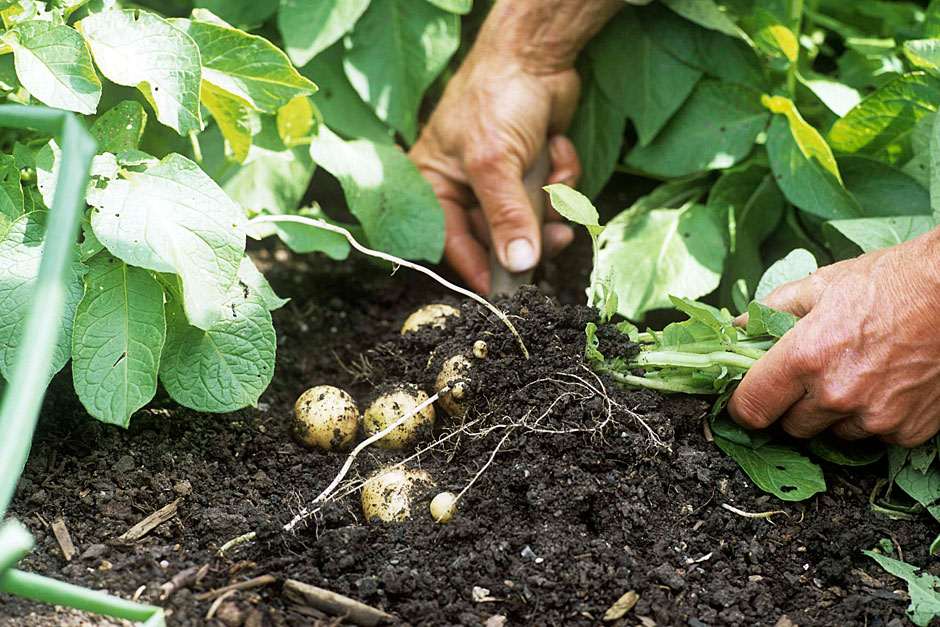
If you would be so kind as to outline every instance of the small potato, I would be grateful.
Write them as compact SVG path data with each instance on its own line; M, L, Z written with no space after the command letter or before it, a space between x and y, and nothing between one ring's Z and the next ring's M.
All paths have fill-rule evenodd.
M423 470L394 468L381 470L364 483L361 494L361 498L363 513L367 521L377 519L384 522L403 522L411 517L411 511L416 489L422 485L433 486L434 482L429 474Z
M332 386L324 385L310 388L301 395L295 403L293 428L295 435L301 443L310 448L320 448L326 450L336 450L349 447L355 440L359 425L360 413L353 398L345 391Z
M413 385L403 385L379 397L366 409L363 420L364 430L367 436L371 436L382 431L405 415L411 412L419 405L429 399L428 395ZM433 405L429 405L412 416L375 443L378 447L390 449L401 449L413 445L420 434L433 428L435 417Z
M485 359L488 353L488 346L486 342L482 340L478 340L473 343L472 350L473 356L478 359Z
M442 366L435 383L435 392L441 392L447 385L451 386L450 391L441 395L438 402L448 415L455 417L462 417L468 409L468 398L470 375L472 366L470 362L465 356L458 354L446 360Z
M431 501L429 507L432 518L438 523L445 524L451 521L456 512L457 506L457 496L451 492L441 492L434 497Z
M444 328L447 322L447 317L460 317L460 311L452 306L444 304L429 304L413 312L405 321L401 330L402 335L411 332L417 331L423 327L429 326L433 328Z

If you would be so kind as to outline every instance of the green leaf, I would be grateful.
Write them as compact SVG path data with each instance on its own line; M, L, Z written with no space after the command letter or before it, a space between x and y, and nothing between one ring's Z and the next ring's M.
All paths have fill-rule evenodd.
M935 74L940 70L940 40L936 39L923 39L919 40L909 40L904 42L903 46L904 52L911 64L918 68L926 70Z
M446 11L460 15L466 15L472 10L473 0L427 0L432 4Z
M582 80L582 87L579 104L570 128L568 134L574 144L582 166L582 175L578 183L579 189L590 198L595 197L611 177L619 159L627 120L620 107L612 103L589 71Z
M0 155L0 216L4 216L10 221L14 220L21 216L25 210L24 196L20 176L20 170L17 166L14 157L9 155ZM1 225L0 232L5 230Z
M689 203L681 209L655 209L647 211L629 210L619 215L609 223L599 237L600 250L592 277L609 277L610 285L617 296L619 313L628 319L637 319L650 309L672 306L669 295L697 299L707 294L718 286L727 249L723 233L725 226L720 213L700 204Z
M887 572L906 581L911 602L907 612L908 616L915 625L926 627L935 617L940 616L940 579L905 562L888 557L872 551L863 551L863 553L874 560Z
M81 35L70 27L45 21L29 21L20 23L2 35L2 42L12 47L16 72L19 81L33 97L48 106L86 114L95 114L102 91L102 85L95 72L90 53Z
M47 215L45 211L34 211L23 215L10 222L0 233L0 375L7 380L11 379L16 353L21 347L28 351L31 338L24 338L23 333L37 280L44 247L45 222ZM65 280L64 307L61 331L56 343L49 378L61 369L70 358L72 339L72 324L77 306L83 295L82 275L84 271L83 266L77 261L71 264Z
M810 90L827 108L840 117L845 115L861 101L861 96L857 90L838 81L822 75L807 75L801 74L798 78L802 84Z
M890 163L902 162L911 156L911 135L918 121L924 116L936 111L940 98L940 80L920 72L916 72L897 78L863 99L861 103L833 125L828 134L829 141L834 149L842 152L867 154Z
M625 112L636 127L640 145L646 145L654 138L686 100L703 73L683 63L658 44L649 30L643 28L636 9L628 6L616 19L619 26L619 38L611 41L617 53L612 59L630 59L631 73L623 72L622 67L617 70L622 82L617 94L607 94L615 102L621 103Z
M246 255L242 260L239 268L238 277L239 282L258 296L263 304L271 311L278 309L284 306L290 300L281 298L277 295L264 276L257 268L251 258Z
M285 54L264 38L233 28L195 19L175 19L170 22L192 38L198 46L202 64L202 80L244 101L256 110L272 114L296 96L313 94L316 90L316 84L299 74Z
M341 37L349 32L369 6L371 0L321 0L314 2L307 0L282 0L277 19L277 24L284 41L286 51L294 63L299 67L307 64L322 51L339 41Z
M279 137L286 147L294 147L302 145L308 145L316 131L316 127L322 122L322 116L313 104L308 96L301 95L294 98L289 102L278 109L276 116L276 125Z
M846 189L857 199L864 215L868 217L899 216L931 213L930 196L927 190L911 176L898 169L887 164L864 156L848 156L839 158L839 166Z
M758 135L766 126L770 114L760 105L760 93L744 87L711 79L700 81L686 103L651 142L644 146L637 146L627 156L627 165L658 177L673 178L697 172L731 167L750 152Z
M795 249L784 258L777 261L770 266L761 278L754 296L755 300L762 301L780 285L805 278L817 270L818 266L815 258L809 251L802 249Z
M204 330L189 325L177 297L170 299L166 306L167 328L168 332L159 374L161 383L175 401L194 410L206 412L228 412L257 404L258 399L271 381L275 365L276 337L270 314L261 297L237 285L231 292L224 308L227 314Z
M299 223L284 222L275 225L273 231L294 253L305 254L316 252L322 252L332 259L337 260L344 260L349 256L350 246L345 237L337 233ZM317 207L313 209L305 209L298 212L302 215L316 219L322 219L328 222L333 222Z
M365 139L379 143L394 144L394 131L378 118L370 106L362 100L347 78L343 70L343 45L338 43L321 53L316 59L301 70L303 74L317 83L319 90L311 98L330 125L331 129L348 139Z
M938 224L933 216L898 216L892 217L866 218L830 221L825 224L824 231L830 240L837 233L859 247L863 253L890 247L917 237L935 228Z
M770 164L780 188L789 201L806 212L827 219L853 218L861 216L861 209L856 200L847 192L833 172L838 172L833 159L831 169L818 159L815 151L808 151L802 147L787 120L780 116L775 116L769 128L767 139L767 151Z
M903 467L896 475L894 481L901 489L925 508L936 520L940 521L940 470L935 466L929 466L925 472L913 467L913 451L911 457L911 463Z
M749 41L750 39L727 13L712 0L664 0L664 4L679 15L708 29L714 30L727 35Z
M203 166L206 172L221 185L227 195L244 208L253 212L290 213L296 210L308 187L315 168L307 146L285 147L279 136L273 119L267 116L262 119L262 129L254 138L245 161L241 165L225 159L220 135L217 128L211 128L199 136L204 157Z
M925 474L933 462L937 455L937 445L932 439L927 442L917 447L911 449L910 458L910 464L913 469Z
M801 501L827 489L821 468L795 450L785 446L774 444L767 444L755 449L735 443L719 436L714 439L719 448L736 461L744 471L759 488L785 501Z
M126 151L138 149L147 121L147 115L142 105L136 101L124 100L98 117L92 125L89 131L97 143L99 152L110 152L116 154Z
M851 467L865 466L873 463L885 456L886 448L883 443L872 440L865 440L849 442L836 437L828 433L823 433L809 440L808 445L810 452L820 458L830 463Z
M676 310L686 314L691 321L697 322L707 327L713 332L714 338L724 344L731 344L735 342L737 337L737 331L733 324L733 318L728 311L719 309L705 303L701 303L687 298L683 298L670 295L670 300Z
M85 278L85 295L77 309L74 323L72 353L72 377L75 390L87 411L100 421L126 427L132 414L149 402L155 396L160 358L166 336L166 322L164 316L163 289L150 273L142 269L129 266L108 254L98 254L88 263L89 270Z
M278 0L195 0L195 7L203 9L207 9L228 23L243 27L256 27L276 13L278 9Z
M780 311L771 308L756 301L752 301L748 306L747 334L752 336L765 335L770 335L776 338L780 338L796 324L797 320L796 316L788 312Z
M400 132L408 143L414 142L417 135L417 115L425 90L444 68L459 46L460 38L460 20L458 16L444 11L428 3L411 0L384 0L373 4L357 23L355 28L346 40L345 74L360 97L371 105L378 117Z
M323 126L309 148L313 160L337 178L342 186L351 212L361 223L369 241L373 246L397 256L438 262L443 252L444 234L443 212L430 186L406 155L395 147L370 142L363 140L345 141Z
M200 53L197 45L190 37L167 21L150 12L139 10L111 10L90 15L76 24L88 43L95 61L102 74L114 83L137 88L154 108L159 121L182 135L200 131L202 127L199 106L199 91L201 79Z
M844 41L848 50L838 58L839 75L840 81L858 90L867 90L880 87L899 77L904 71L904 65L897 53L896 42L892 39L886 39L850 37Z
M240 209L198 166L181 155L171 154L156 164L146 166L140 171L124 171L123 176L89 192L87 201L94 208L91 218L94 233L111 254L131 265L156 271L176 273L181 276L187 317L198 328L210 328L224 313L222 307L235 280L245 247L244 217Z
M733 443L753 449L759 448L765 445L771 441L772 437L768 430L749 430L732 421L726 414L716 415L710 424L713 434Z
M215 121L226 142L226 154L230 156L232 161L239 163L245 162L250 150L253 136L261 130L261 124L260 116L247 101L204 80L201 85L200 100Z
M564 184L552 184L542 188L548 193L553 208L566 219L586 227L599 227L599 216L596 209L587 197Z

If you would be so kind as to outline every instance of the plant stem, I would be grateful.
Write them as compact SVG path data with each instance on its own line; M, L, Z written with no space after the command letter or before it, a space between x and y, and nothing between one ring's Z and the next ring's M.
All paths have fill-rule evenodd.
M757 361L753 358L726 351L718 351L704 354L698 353L689 353L673 351L642 351L631 360L631 365L644 366L667 366L703 369L717 365L735 368L748 369Z
M714 390L710 388L704 388L677 382L658 379L650 379L638 376L625 374L608 369L600 369L600 372L608 375L618 382L635 387L640 387L659 391L692 394L696 395L711 394L715 394Z
M386 253L367 248L358 242L347 229L329 223L323 220L294 215L261 215L250 220L250 224L265 223L292 222L336 233L344 236L353 248L366 255L384 260L393 264L403 266L422 273L449 289L477 302L486 308L499 318L502 323L507 327L516 339L521 351L526 359L530 358L529 353L521 336L507 316L500 310L484 298L473 292L452 283L425 267Z

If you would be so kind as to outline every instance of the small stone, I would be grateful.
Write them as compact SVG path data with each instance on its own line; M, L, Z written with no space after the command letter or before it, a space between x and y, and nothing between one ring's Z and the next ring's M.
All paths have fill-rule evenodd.
M181 496L188 496L192 494L193 490L192 483L188 480L183 480L174 484L173 488L176 493Z
M488 618L484 623L484 627L504 627L507 622L507 617L502 615L493 615Z
M92 544L81 554L80 559L85 560L89 560L98 559L108 553L108 547L103 544Z

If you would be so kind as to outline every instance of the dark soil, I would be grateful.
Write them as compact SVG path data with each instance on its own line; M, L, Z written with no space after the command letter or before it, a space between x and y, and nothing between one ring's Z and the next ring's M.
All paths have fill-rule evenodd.
M597 625L608 608L627 591L636 591L640 601L617 625L906 625L904 586L859 552L890 537L915 564L927 564L926 550L937 530L927 520L892 522L870 511L867 497L884 469L827 469L829 492L804 503L782 503L762 493L702 435L706 405L699 400L620 390L581 367L584 325L593 314L576 305L560 305L542 291L528 290L504 303L533 356L526 361L505 328L474 306L456 300L402 269L391 279L366 261L336 265L308 257L273 266L275 284L294 301L275 315L279 338L278 372L258 408L227 415L196 414L164 400L139 413L127 432L88 419L70 393L68 372L55 382L11 513L34 532L38 546L20 567L167 607L169 625L202 625L213 601L201 593L262 575L274 575L276 583L231 595L218 607L213 625L311 625L332 619L290 603L281 590L289 577L341 593L391 613L406 625ZM440 361L481 339L487 342L489 356L474 362L470 388L473 407L462 423L439 412L435 437L465 425L464 433L407 465L429 471L441 490L461 491L492 456L493 461L461 500L456 518L448 525L434 524L421 498L409 523L391 525L364 522L357 494L330 504L292 535L279 528L332 480L346 456L303 449L289 436L292 404L306 388L319 384L340 385L364 405L381 385L410 381L430 392ZM0 597L0 625L90 624L77 615L7 597ZM401 336L398 329L409 312L430 301L460 305L463 315L445 330ZM552 266L542 287L569 286L555 294L568 303L580 298L584 245ZM146 515L179 498L179 515L131 546L117 538ZM360 479L408 454L368 449L356 463L350 479ZM70 564L64 560L48 524L62 516L79 551ZM161 586L183 571L205 566L204 574L161 599ZM724 503L749 512L783 509L770 520L745 518L722 507ZM258 539L217 556L222 543L253 530Z

